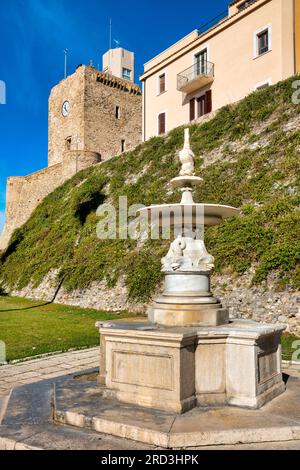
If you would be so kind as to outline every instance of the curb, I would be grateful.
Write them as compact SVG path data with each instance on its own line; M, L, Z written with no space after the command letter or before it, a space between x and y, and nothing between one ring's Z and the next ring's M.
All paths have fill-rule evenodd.
M28 445L24 444L24 443L13 440L14 439L4 438L0 437L0 450L3 451L23 451L28 450L26 451L33 450L37 451L40 450L44 450L41 448L35 447Z
M168 449L198 447L245 444L265 443L276 442L286 442L300 439L300 426L287 425L287 426L247 428L216 431L205 431L183 432L174 433L170 432L163 432L145 427L137 426L103 418L87 416L81 413L71 412L67 412L55 410L55 423L62 425L67 425L83 429L87 429L120 438L127 439Z
M282 360L282 365L285 366L295 366L300 368L300 361L292 361Z
M67 353L83 351L87 351L100 348L98 347L100 346L92 346L94 347L73 348L63 351L57 351L38 355L14 360L4 363L0 363L0 369L2 367L1 366L14 365L20 364L45 358L55 356L62 354L67 354Z

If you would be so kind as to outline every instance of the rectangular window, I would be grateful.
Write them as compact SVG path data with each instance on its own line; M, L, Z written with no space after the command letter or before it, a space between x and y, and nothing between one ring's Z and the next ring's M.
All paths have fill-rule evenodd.
M200 117L206 114L206 97L207 96L203 95L197 99L198 109L198 117Z
M125 140L121 140L121 152L122 154L125 150Z
M128 80L130 81L131 79L131 70L126 68L123 68L122 73L122 77L123 79Z
M193 121L195 118L195 98L194 98L190 100L190 121Z
M207 49L205 49L196 55L195 56L195 75L197 76L202 75L206 75L207 73L207 58L208 56Z
M115 115L116 119L120 119L120 108L121 107L117 106L116 107Z
M158 117L158 131L159 135L165 134L166 130L166 117L165 113L160 113Z
M267 29L257 35L257 43L258 55L262 55L263 53L268 52L269 48L269 33L268 29Z
M262 90L267 88L271 85L269 84L271 83L267 82L266 83L259 85L255 87L255 90Z
M159 94L164 93L166 90L166 76L167 75L163 74L159 76Z

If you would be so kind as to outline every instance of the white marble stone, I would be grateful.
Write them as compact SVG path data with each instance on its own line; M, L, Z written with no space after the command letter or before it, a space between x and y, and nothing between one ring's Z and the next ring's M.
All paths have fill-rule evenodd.
M233 323L217 327L188 328L184 327L171 328L156 327L152 324L104 323L98 325L101 335L102 351L105 350L100 367L105 370L101 380L106 386L106 396L110 396L122 401L143 406L182 413L196 406L230 405L249 408L259 408L285 390L281 372L281 354L280 339L285 326L262 325L252 322L240 320Z

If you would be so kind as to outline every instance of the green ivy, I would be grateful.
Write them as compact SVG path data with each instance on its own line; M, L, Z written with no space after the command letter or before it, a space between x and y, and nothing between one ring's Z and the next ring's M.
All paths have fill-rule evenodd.
M224 269L239 273L246 272L254 262L257 266L252 283L260 283L271 272L279 272L279 288L284 289L287 284L295 288L300 286L299 257L299 164L300 132L296 129L287 133L283 127L287 121L299 115L300 107L291 102L293 77L272 87L251 94L238 104L223 107L211 120L201 125L191 125L191 144L196 156L196 173L204 177L204 182L195 192L195 201L225 204L241 208L240 215L206 231L206 243L216 260L216 269L219 273ZM130 240L98 240L95 228L100 219L96 214L97 207L107 202L114 204L118 215L118 196L128 196L128 205L178 202L180 191L170 192L169 180L178 174L179 165L176 157L183 144L183 126L172 131L165 137L155 137L133 150L102 164L81 171L44 199L24 226L15 231L5 252L0 257L0 284L21 289L31 281L36 287L50 270L58 270L58 278L67 290L86 288L94 281L105 281L110 288L123 276L131 299L147 302L161 280L160 259L168 250L168 241L149 241L143 244ZM222 151L217 162L202 169L203 159L209 161L209 152ZM255 148L250 145L263 139L267 141L265 145Z

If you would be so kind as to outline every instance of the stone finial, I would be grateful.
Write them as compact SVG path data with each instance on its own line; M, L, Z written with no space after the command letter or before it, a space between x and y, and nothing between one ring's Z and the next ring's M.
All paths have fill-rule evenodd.
M179 157L182 167L180 172L180 176L193 176L195 175L194 171L195 167L195 157L193 152L190 147L190 143L189 128L186 128L185 131L184 135L185 135L184 145L183 149L179 152Z

